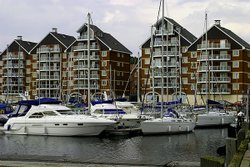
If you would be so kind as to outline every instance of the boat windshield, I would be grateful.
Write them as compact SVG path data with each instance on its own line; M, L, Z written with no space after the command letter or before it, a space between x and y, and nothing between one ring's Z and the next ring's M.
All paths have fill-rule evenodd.
M58 112L63 115L75 115L76 113L71 110L55 110Z
M43 115L48 116L54 116L58 115L58 114L52 111L45 111L44 110Z

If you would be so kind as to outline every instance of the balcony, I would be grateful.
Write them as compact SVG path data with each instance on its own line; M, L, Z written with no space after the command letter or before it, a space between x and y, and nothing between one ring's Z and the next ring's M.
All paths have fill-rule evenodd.
M9 82L3 82L3 86L23 86L24 84L24 82L22 81L16 82L18 81L11 81Z
M86 45L77 45L79 46L74 46L73 49L75 51L88 50L88 46ZM92 45L94 44L90 45L90 50L99 50L99 46L97 45Z
M13 73L14 72L10 73L12 72L8 72L4 74L3 73L3 77L24 77L24 74L22 73L15 73L17 72Z
M42 66L42 68L41 66L39 70L38 68L38 71L60 71L60 68L59 67L49 66Z
M171 28L172 29L164 30L163 31L163 35L173 35L174 33L173 34L173 29ZM162 30L157 30L156 29L155 34L158 36L162 35Z
M179 88L179 84L177 83L175 83L169 82L168 85L165 83L163 84L163 88ZM154 83L154 88L162 88L162 86L161 82L158 82Z
M166 72L166 70L163 74L163 77L174 78L172 77L176 78L174 77L179 77L179 73L175 72ZM161 76L161 72L157 71L154 71L154 77L156 78L160 78Z
M21 60L19 59L23 60L24 58L23 52L19 52L19 54L8 53L8 54L3 56L3 60Z
M157 47L164 45L165 46L179 46L179 41L177 40L170 40L172 41L168 40L170 41L162 41L164 42L160 41L156 41L154 42L154 46Z
M164 62L163 65L163 67L167 67L168 65L168 68L174 67L178 67L178 64L175 62L167 62L169 63ZM154 64L154 68L161 68L162 67L162 63L158 63L158 62Z
M9 68L19 68L17 69L21 68L24 68L24 64L22 63L17 64L19 63L8 63L4 66L3 67L4 69Z
M59 75L41 75L40 78L38 76L37 80L59 80L60 79Z
M167 51L169 52L165 51L163 52L163 56L171 56L169 57L175 56L179 56L179 52L177 51ZM162 52L160 51L156 52L153 52L153 57L161 57L162 56Z
M207 43L202 43L204 44L198 44L197 46L197 50L203 50L208 49L206 50L221 49L230 49L231 48L231 44L229 43L222 44L218 43L208 43L208 45L205 44Z
M80 76L76 75L74 79L76 80L87 79L88 79L88 75L78 75ZM93 80L94 79L95 80L99 79L99 74L90 74L90 79Z
M75 84L74 86L74 90L81 89L86 89L84 90L88 89L88 85L86 84ZM99 85L97 84L98 85L92 84L90 85L90 89L99 89Z
M84 40L88 40L88 35L87 34L83 34L85 35L78 36L78 41ZM90 40L94 40L94 34L90 34Z
M230 72L231 71L231 67L227 66L213 66L209 67L209 70L212 72ZM204 72L208 71L207 67L205 66L201 66L198 68L198 72Z
M38 48L37 51L37 53L54 53L61 52L61 49L60 48L56 48L42 47L43 48Z
M21 92L23 95L24 91L23 89L19 89L19 92L17 89L13 89L11 90L7 91L9 90L4 90L3 93L3 95L8 95L6 94L11 95L19 95Z
M81 60L88 60L88 55L84 55L78 54L75 58L74 56L74 61ZM100 60L99 56L94 54L90 55L90 60Z
M197 61L208 61L206 60L213 61L227 61L231 60L231 55L227 54L219 55L221 54L216 54L214 55L208 55L210 56L204 55L198 56Z
M231 82L231 78L229 77L212 77L214 78L210 78L210 83L230 83ZM207 78L205 77L201 77L203 78L199 78L198 83L204 83L208 82Z
M211 87L209 95L210 94L231 94L231 90L228 88L216 88L212 89ZM201 91L197 93L202 94L207 94L206 91L206 89L204 88L202 89L201 90Z
M48 56L44 57L46 56L44 56L40 58L40 61L38 58L38 62L60 62L60 57Z

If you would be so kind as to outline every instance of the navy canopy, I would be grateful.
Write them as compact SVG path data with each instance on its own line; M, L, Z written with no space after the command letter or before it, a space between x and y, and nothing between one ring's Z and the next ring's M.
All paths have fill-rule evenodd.
M56 99L48 98L40 98L42 99L28 100L23 100L18 102L19 105L32 105L47 104L58 104L62 103L62 102Z

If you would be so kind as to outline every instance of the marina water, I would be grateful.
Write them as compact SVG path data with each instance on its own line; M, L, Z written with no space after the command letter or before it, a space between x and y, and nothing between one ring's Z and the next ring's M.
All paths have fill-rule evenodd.
M59 137L37 136L13 135L0 135L0 155L2 159L23 160L21 159L30 160L39 160L62 161L92 163L123 164L135 164L162 165L174 161L200 161L200 156L211 155L217 156L216 151L218 147L225 145L225 139L227 136L227 128L221 129L197 129L193 132L188 134L164 135L160 136L139 136L129 137L125 136L103 137Z

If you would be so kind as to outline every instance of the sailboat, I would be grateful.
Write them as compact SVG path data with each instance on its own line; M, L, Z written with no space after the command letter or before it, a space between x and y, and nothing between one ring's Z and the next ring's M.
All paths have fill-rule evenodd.
M161 107L161 111L160 118L153 118L149 120L147 120L141 123L142 134L146 135L163 134L182 133L194 131L193 130L195 126L195 122L192 119L181 116L176 112L174 112L171 108L167 108L167 113L164 114L163 99L163 92L164 94L163 88L164 82L163 77L164 69L163 71L164 65L164 37L164 33L166 33L166 31L164 28L164 0L162 0L162 20L161 27L162 25L161 32L161 54L162 52L161 59ZM153 32L151 35L151 46L152 48L153 46ZM167 38L167 45L168 43L168 29L167 31L167 35L166 40ZM168 70L168 63L166 63L166 70ZM152 54L153 50L151 47L151 57L152 57ZM168 58L168 51L166 51L167 55L167 60ZM168 76L167 78L167 88L168 86ZM169 28L168 26L167 29ZM167 95L168 97L168 92Z
M213 107L212 105L218 104L218 102L210 100L209 98L209 94L210 90L209 91L210 85L210 63L208 51L208 47L207 28L207 12L205 15L205 23L206 29L205 40L202 45L205 46L202 51L202 47L201 49L201 55L205 49L206 63L205 61L206 67L206 89L205 87L206 95L206 104L205 108L201 108L195 111L199 112L198 113L196 116L196 127L200 127L219 126L225 126L235 122L235 116L232 114L227 112L219 107Z

